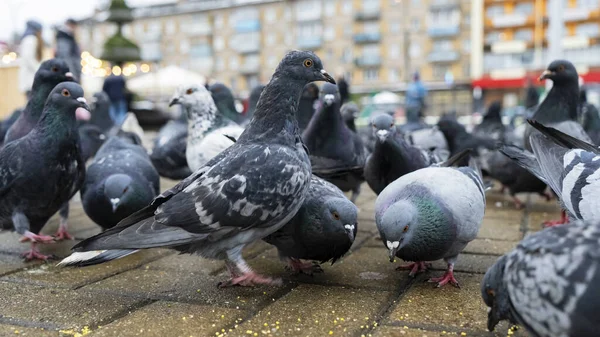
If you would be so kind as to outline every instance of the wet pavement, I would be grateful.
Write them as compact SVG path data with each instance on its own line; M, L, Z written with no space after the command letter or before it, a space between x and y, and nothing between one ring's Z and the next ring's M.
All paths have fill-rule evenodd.
M283 287L270 287L218 289L216 285L227 277L223 263L158 249L146 251L107 264L83 268L57 268L54 263L24 263L18 255L29 247L18 242L18 235L7 232L0 233L0 336L264 336L509 336L526 336L523 328L513 332L505 322L493 333L486 331L487 309L480 297L480 282L486 270L502 254L512 249L526 233L540 230L542 221L560 216L556 201L547 202L531 196L524 210L516 210L508 197L493 191L488 194L488 206L479 238L469 244L454 268L462 289L448 285L438 289L425 281L428 277L441 275L445 267L443 262L435 262L432 271L413 278L408 277L407 272L394 270L399 265L389 263L386 251L378 238L373 212L375 196L366 185L357 203L360 209L359 232L351 252L335 265L323 265L324 273L313 276L291 275L277 257L276 249L260 241L245 251L249 264L258 271L283 278ZM74 242L101 231L85 216L77 196L72 202L70 225L77 240L43 246L42 252L65 258ZM53 218L43 232L50 234L56 230L59 219ZM161 189L175 185L173 181L163 180Z

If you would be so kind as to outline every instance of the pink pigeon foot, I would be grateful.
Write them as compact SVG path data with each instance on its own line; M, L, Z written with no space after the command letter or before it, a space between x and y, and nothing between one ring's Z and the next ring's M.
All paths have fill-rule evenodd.
M520 210L524 208L524 205L522 201L515 196L513 196L513 201L517 210Z
M31 232L26 232L20 240L20 242L44 243L54 243L55 241L53 237L52 236L42 235L35 234Z
M569 221L565 211L563 211L565 210L561 211L561 219L559 220L546 221L541 225L545 228L557 226L567 224Z
M58 230L54 236L55 241L69 240L73 240L74 238L67 230L67 226L66 222L64 223L61 222L61 223Z
M409 275L409 276L413 277L417 274L419 273L426 272L429 267L431 267L431 263L427 263L422 261L418 262L414 262L407 265L400 266L395 269L398 270L410 270Z
M292 270L295 274L299 274L303 273L308 275L312 275L316 273L323 273L323 270L320 265L310 262L303 262L299 259L289 258L287 269Z
M260 275L252 271L240 275L242 276L234 277L226 281L218 284L219 288L231 287L236 285L250 287L258 285L267 285L278 286L282 285L281 279L276 279Z
M38 260L46 261L52 256L41 254L36 246L36 245L35 241L32 245L30 250L26 252L21 255L26 261L29 261Z
M458 281L456 279L453 274L453 266L449 265L447 270L444 274L443 276L435 278L430 278L427 282L433 283L437 283L437 288L441 287L449 283L453 285L458 288L460 288Z

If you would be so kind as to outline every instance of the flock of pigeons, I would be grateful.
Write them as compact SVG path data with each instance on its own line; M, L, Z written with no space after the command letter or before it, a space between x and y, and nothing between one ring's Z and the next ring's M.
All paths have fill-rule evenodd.
M105 231L74 245L74 253L59 263L65 266L84 266L107 262L148 248L163 247L225 261L230 277L219 286L277 284L282 281L255 273L241 255L245 246L260 239L274 245L292 271L311 274L323 271L317 262L336 261L352 247L358 228L358 210L354 203L364 182L378 195L375 205L375 221L391 262L399 258L413 263L399 267L413 275L427 270L430 261L442 259L448 263L445 274L428 280L439 287L449 283L458 286L453 270L459 254L477 235L484 216L488 176L498 181L514 195L520 192L544 193L548 185L562 203L567 224L551 227L530 236L488 270L482 283L482 297L490 308L488 326L491 331L501 319L522 325L536 336L591 336L600 327L594 310L600 309L600 294L593 285L600 280L600 211L596 196L600 193L600 152L578 121L578 74L569 61L554 61L542 77L554 81L552 89L521 130L503 126L499 104L493 104L481 124L471 134L451 115L446 115L433 127L416 120L399 127L389 114L374 115L366 132L357 131L354 121L359 109L354 103L342 104L337 86L314 52L291 51L283 58L268 84L252 90L248 119L242 120L235 111L232 92L221 84L180 88L169 103L182 106L183 118L168 123L158 134L151 155L143 148L139 137L112 124L107 118L108 98L102 93L94 95L94 109L89 108L80 88L62 60L45 61L36 74L31 99L20 114L3 122L4 146L0 151L0 226L14 230L33 245L25 255L26 259L48 259L38 251L37 244L72 238L67 231L68 202L79 190L85 213ZM41 228L58 211L62 219L56 236L40 235ZM176 186L160 194L159 176L182 180ZM326 82L319 91L314 81ZM350 200L342 192L351 192Z

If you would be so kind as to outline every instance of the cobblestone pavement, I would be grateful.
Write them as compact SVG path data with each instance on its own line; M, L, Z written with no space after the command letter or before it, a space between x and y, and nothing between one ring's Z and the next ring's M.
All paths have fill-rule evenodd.
M443 273L445 265L439 261L434 264L434 270L413 279L388 261L387 252L378 238L373 212L375 196L366 185L357 203L360 207L358 236L350 253L333 266L325 265L323 274L312 277L291 275L277 258L276 251L265 242L256 243L245 251L248 262L260 272L282 277L285 285L278 288L265 287L217 289L217 283L226 278L223 262L206 260L196 256L179 255L167 250L151 250L102 265L76 269L55 268L55 263L24 263L19 256L28 246L18 243L18 234L7 232L0 233L0 336L176 336L371 336L488 336L525 335L523 329L509 333L507 324L500 325L494 334L486 331L486 308L480 297L480 282L486 269L502 254L512 249L527 232L539 230L541 221L560 215L555 202L547 202L531 197L525 210L517 211L507 197L493 191L488 194L488 205L484 222L478 238L469 245L460 257L455 269L462 289L447 286L438 289L423 281L429 276ZM77 195L72 202L71 229L78 240L100 232L98 228L85 216ZM41 251L65 258L74 242L69 241L44 246ZM53 233L59 223L55 217L43 232ZM161 189L169 188L175 182L163 180Z

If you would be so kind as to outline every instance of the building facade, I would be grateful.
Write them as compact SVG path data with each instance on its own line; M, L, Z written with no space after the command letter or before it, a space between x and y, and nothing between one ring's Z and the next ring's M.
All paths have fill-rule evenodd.
M338 76L345 76L350 80L353 92L367 94L383 90L404 91L414 72L419 71L422 79L430 89L431 105L448 110L452 104L470 104L470 30L471 0L265 0L261 1L243 0L180 0L171 4L138 8L134 10L135 21L124 27L123 34L140 45L143 60L157 67L174 64L223 82L232 87L235 92L245 95L255 85L268 80L282 56L290 49L313 50L320 56L330 72ZM100 55L103 41L115 31L115 26L103 22L104 12L100 12L80 25L79 38L83 48L95 56Z

